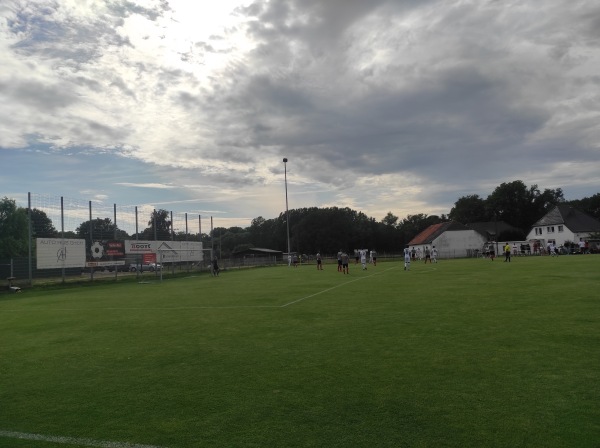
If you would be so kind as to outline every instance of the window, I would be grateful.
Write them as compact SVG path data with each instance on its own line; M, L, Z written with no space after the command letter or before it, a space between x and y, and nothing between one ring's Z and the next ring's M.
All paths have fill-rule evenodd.
M542 235L542 228L535 228L535 235Z
M558 232L562 232L564 231L564 227L563 225L559 225L558 228Z
M547 229L547 233L554 233L554 226L548 226Z

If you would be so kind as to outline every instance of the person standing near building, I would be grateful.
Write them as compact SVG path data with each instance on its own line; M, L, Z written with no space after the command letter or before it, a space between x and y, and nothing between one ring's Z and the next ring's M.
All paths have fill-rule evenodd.
M409 249L405 247L404 252L404 270L410 270L411 258L411 253Z
M414 247L414 245L411 251L411 257L412 261L416 261L416 251Z
M317 266L317 270L323 270L322 263L322 258L320 253L319 251L316 255Z
M366 256L367 250L365 249L361 249L360 252L360 257L362 266L362 270L366 270L367 269L366 265L367 261L367 254Z
M438 252L435 246L433 246L432 249L431 253L432 261L433 263L437 263L437 260Z
M341 256L342 268L342 272L345 274L349 274L349 255L344 251Z
M425 246L424 252L425 256L425 265L429 259L430 264L432 263L431 258L431 254L430 250L428 246Z
M504 249L505 258L504 262L510 262L511 260L511 247L509 243L507 241L504 247Z

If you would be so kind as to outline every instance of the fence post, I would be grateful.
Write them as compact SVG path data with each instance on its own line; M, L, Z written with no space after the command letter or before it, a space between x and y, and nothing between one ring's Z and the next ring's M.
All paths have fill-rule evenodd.
M113 238L116 242L117 238L117 208L116 203L113 204L114 212L114 233ZM116 264L112 264L115 272L115 282L118 278L118 268ZM110 256L113 257L114 259L114 256Z
M89 220L90 240L90 248L93 243L93 231L92 210L92 201L89 201ZM90 278L93 283L94 277L94 267L90 265ZM86 261L87 259L87 244L86 246Z
M28 192L28 212L27 210L28 216L28 266L29 286L33 286L32 265L32 224L31 201L31 194L32 193Z
M61 213L61 236L63 248L64 248L64 201L62 195L60 199ZM66 274L64 265L64 261L63 260L62 275L62 283L64 284L66 281Z
M136 241L140 240L139 239L138 217L138 208L139 207L135 206L135 216L136 236ZM140 273L140 269L136 269L136 277L139 281ZM141 260L140 262L139 260L137 255L136 254L135 259L136 265L139 261L140 267L141 265Z

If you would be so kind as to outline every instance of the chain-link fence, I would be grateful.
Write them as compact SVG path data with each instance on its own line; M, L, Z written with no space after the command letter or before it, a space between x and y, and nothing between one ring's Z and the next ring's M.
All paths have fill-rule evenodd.
M29 193L26 204L18 204L27 211L27 256L0 259L0 279L5 279L7 287L81 280L99 280L105 278L124 278L133 276L170 275L208 270L209 262L212 258L211 219L199 215L155 209L149 206L143 206L108 204L100 198L88 201L71 198Z

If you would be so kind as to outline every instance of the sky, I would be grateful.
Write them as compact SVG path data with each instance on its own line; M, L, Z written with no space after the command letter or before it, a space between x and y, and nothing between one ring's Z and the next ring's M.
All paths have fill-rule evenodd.
M501 183L522 180L526 185L562 189L567 200L592 196L600 191L600 3L596 0L404 0L221 0L212 2L180 0L3 0L0 4L0 193L26 206L28 193L81 199L101 205L124 204L214 217L215 225L248 227L255 217L274 218L286 210L285 181L287 177L288 209L308 207L350 207L380 221L389 211L401 219L412 214L447 215L459 197L475 194L485 198Z

